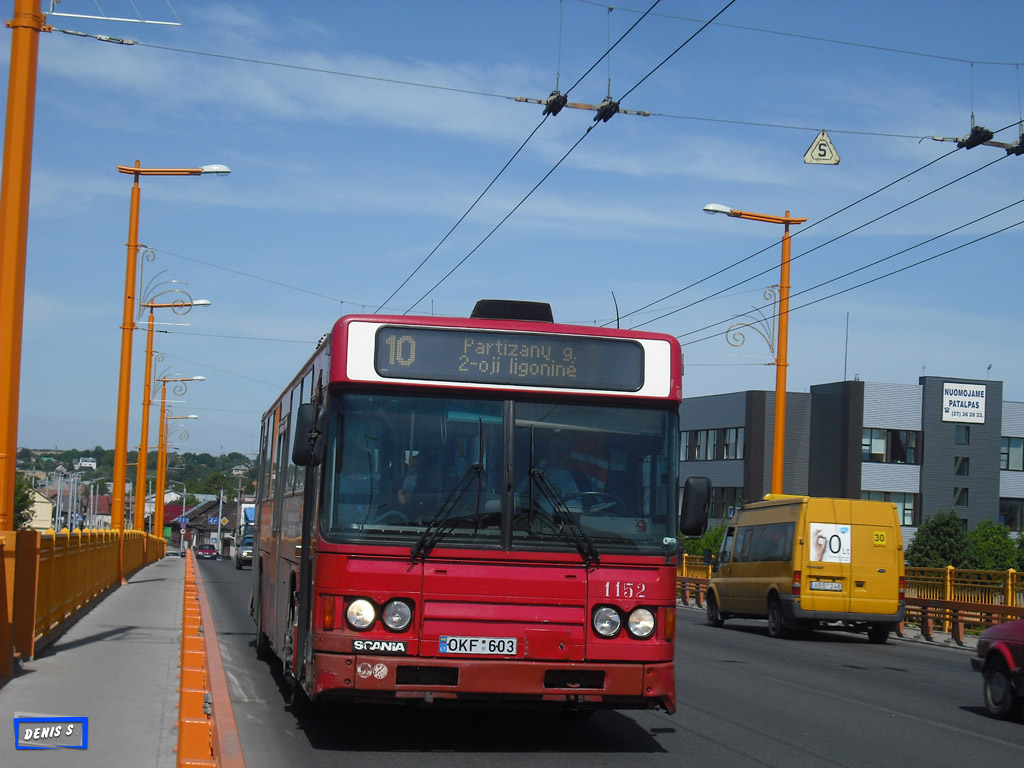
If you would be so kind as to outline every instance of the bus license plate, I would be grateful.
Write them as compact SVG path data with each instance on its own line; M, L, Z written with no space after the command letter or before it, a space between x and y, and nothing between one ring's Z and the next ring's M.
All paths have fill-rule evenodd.
M462 654L485 655L515 656L517 648L517 638L460 637L456 636L440 636L439 641L439 653L444 654Z
M811 590L841 592L843 587L841 582L831 581L824 582L820 581L814 581L809 584Z

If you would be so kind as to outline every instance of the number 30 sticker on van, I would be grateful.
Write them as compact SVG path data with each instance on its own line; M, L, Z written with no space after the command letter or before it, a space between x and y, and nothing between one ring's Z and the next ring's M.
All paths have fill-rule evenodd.
M845 525L811 522L810 527L810 561L835 562L847 563L851 562L851 526Z

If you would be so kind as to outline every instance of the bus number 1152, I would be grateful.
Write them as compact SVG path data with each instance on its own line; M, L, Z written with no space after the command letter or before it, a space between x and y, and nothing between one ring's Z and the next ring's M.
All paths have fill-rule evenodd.
M605 598L638 599L644 599L646 590L646 584L642 583L628 582L605 582Z

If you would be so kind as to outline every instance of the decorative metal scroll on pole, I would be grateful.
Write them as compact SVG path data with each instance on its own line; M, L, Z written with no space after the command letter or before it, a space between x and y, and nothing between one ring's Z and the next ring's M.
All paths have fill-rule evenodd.
M772 355L776 355L776 328L775 319L778 315L777 309L769 317L763 313L764 307L752 307L752 312L737 316L745 321L732 324L726 331L726 339L728 344L735 347L744 346L746 339L745 330L749 329L757 333L766 343ZM764 290L763 296L772 308L777 308L779 297L775 285ZM775 365L775 360L764 365Z

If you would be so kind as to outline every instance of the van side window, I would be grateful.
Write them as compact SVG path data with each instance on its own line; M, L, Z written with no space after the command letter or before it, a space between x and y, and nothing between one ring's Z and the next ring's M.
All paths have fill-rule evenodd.
M732 549L735 537L735 527L729 526L726 531L720 548L719 561L719 566L730 562L732 554Z
M787 561L791 558L792 552L793 534L796 523L786 522L769 524L758 526L760 529L756 547L752 557L755 561Z
M754 526L740 528L737 534L737 541L734 560L736 562L748 562L751 558L751 548L754 537L755 530Z

